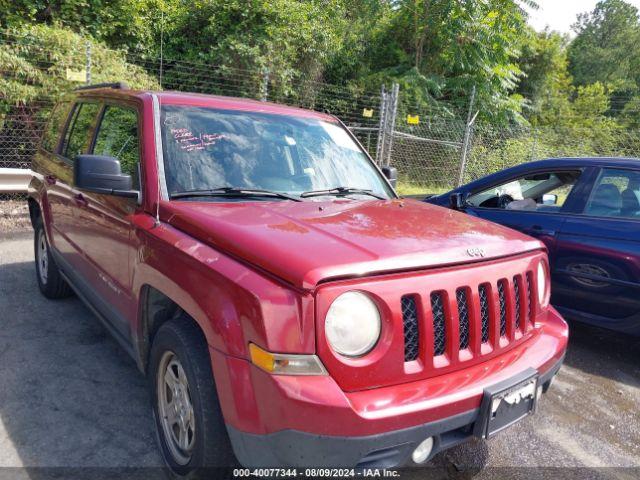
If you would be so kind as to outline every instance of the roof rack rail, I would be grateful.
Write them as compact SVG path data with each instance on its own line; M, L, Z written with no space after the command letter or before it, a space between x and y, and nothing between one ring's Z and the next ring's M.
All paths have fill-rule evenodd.
M74 91L90 90L92 89L107 88L124 90L128 90L129 88L128 84L124 82L115 82L111 83L104 83L88 85L82 86L74 89Z

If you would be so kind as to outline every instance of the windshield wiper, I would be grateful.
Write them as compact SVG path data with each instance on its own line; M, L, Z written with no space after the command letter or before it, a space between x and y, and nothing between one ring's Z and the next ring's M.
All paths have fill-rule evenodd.
M374 193L370 190L348 187L337 187L332 189L318 190L305 192L300 195L301 198L306 198L320 196L344 196L353 194L356 195L366 195L377 198L377 199L386 200L386 198L380 195Z
M205 190L196 190L173 193L170 196L171 199L202 197L235 197L239 198L262 197L271 197L285 199L297 202L303 201L299 198L288 194L275 191L258 189L249 189L233 187L224 187Z

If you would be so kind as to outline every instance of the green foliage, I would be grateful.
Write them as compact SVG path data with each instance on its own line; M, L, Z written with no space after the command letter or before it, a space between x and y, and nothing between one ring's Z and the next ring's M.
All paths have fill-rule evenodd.
M39 25L13 31L15 42L0 44L0 71L7 72L0 79L0 107L4 106L5 111L12 106L40 100L55 98L75 85L67 79L67 71L75 72L84 71L86 64L86 50L88 44L91 49L92 63L91 74L93 83L126 80L131 86L152 88L158 85L142 68L127 63L125 55L120 52L110 49L89 37L85 37L62 28Z
M283 82L302 76L314 80L322 80L323 68L342 46L341 33L347 30L342 3L336 0L324 1L275 0L267 2L256 0L210 0L195 3L169 2L165 11L165 54L167 58L193 60L230 69L249 69L259 71L268 69ZM156 27L156 35L161 32Z
M483 118L501 122L517 121L520 117L523 98L512 95L522 73L517 63L522 34L526 29L526 16L518 0L495 0L454 2L447 0L399 0L393 3L393 8L382 16L384 21L376 32L376 47L364 53L363 61L375 82L385 79L398 81L404 87L403 95L414 109L434 107L436 100L446 98L451 111L459 114L468 108L469 94L475 85L477 92L477 104ZM376 49L379 44L386 57L382 59ZM435 113L447 111L441 107Z
M571 77L568 71L567 47L569 38L558 33L546 31L537 33L530 29L523 45L520 60L520 65L523 71L523 76L518 87L518 92L527 99L526 116L532 124L553 124L571 115L571 101L574 91Z
M604 84L627 84L633 81L635 86L640 78L640 73L637 69L640 53L637 46L640 39L640 20L637 8L622 0L603 0L598 3L593 12L579 15L578 20L574 27L577 36L569 48L570 70L577 85L587 85L598 81Z
M622 122L627 128L640 131L640 96L635 96L626 104L622 112L621 117Z
M299 81L318 81L349 85L356 89L379 90L381 82L400 82L408 108L429 111L437 115L456 115L467 109L470 89L476 86L478 105L484 118L502 122L519 121L524 98L513 93L522 74L517 59L527 21L522 5L536 5L530 0L393 0L201 0L194 2L179 0L82 0L15 0L0 0L0 25L13 26L29 23L58 24L93 36L114 47L126 47L132 52L156 59L163 34L165 59L212 64L232 75L239 69L272 72L271 87L284 96L300 94L292 86ZM241 88L255 90L257 79L244 79ZM171 61L166 74L171 81Z
M153 0L0 0L0 28L22 28L26 25L62 26L79 33L83 33L105 41L113 46L120 47L125 46L138 50L150 42L153 25L150 19L153 9L158 7L158 3Z
M11 38L15 40L0 44L0 71L4 73L0 78L0 137L20 139L11 147L4 147L3 155L26 163L34 152L54 101L78 84L67 80L67 72L81 72L86 66L86 47L90 46L92 54L91 80L96 83L126 80L133 87L157 88L157 83L141 68L127 63L125 55L121 52L113 50L87 36L82 36L67 29L54 26L38 25L11 30Z
M601 0L592 12L578 17L575 40L552 32L535 33L528 27L525 7L536 8L533 0L213 0L0 0L0 25L26 35L26 39L0 46L0 68L8 72L0 81L4 105L34 101L46 91L55 95L71 86L65 79L67 69L82 70L86 42L92 43L92 81L125 80L140 86L154 86L161 43L165 60L163 86L213 93L230 92L209 83L203 88L209 65L234 86L236 95L256 96L262 87L262 72L269 71L269 98L337 112L362 109L357 99L366 93L377 92L383 83L399 82L401 91L400 114L416 113L433 118L465 118L472 88L477 88L476 107L483 121L498 125L553 125L610 129L613 125L638 126L640 87L640 22L637 9L622 0ZM341 95L327 95L317 82L341 85ZM148 72L127 63L123 48L141 60ZM200 67L187 73L185 63L196 62ZM30 50L27 43L44 48Z

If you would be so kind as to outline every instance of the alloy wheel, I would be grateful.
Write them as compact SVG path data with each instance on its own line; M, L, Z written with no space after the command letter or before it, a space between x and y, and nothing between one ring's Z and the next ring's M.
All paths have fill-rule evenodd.
M45 232L44 234L44 229L40 229L38 238L37 259L37 268L40 279L43 285L47 285L48 275L48 247Z
M179 358L172 351L165 351L161 358L156 379L158 411L165 441L175 461L180 465L188 464L191 458L195 444L195 424L194 411L189 388L188 380Z

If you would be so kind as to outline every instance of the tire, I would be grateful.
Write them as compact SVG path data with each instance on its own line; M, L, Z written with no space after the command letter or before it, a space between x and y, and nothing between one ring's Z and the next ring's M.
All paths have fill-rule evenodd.
M34 247L36 274L38 285L41 292L47 299L60 299L68 297L72 295L72 290L62 276L58 267L54 261L41 217L38 217L34 223Z
M202 333L193 320L186 316L181 316L162 325L154 338L150 354L149 375L149 385L153 412L159 444L165 461L175 475L192 478L211 477L211 468L230 468L236 465L217 395L206 341ZM171 379L172 388L165 380L167 374Z

